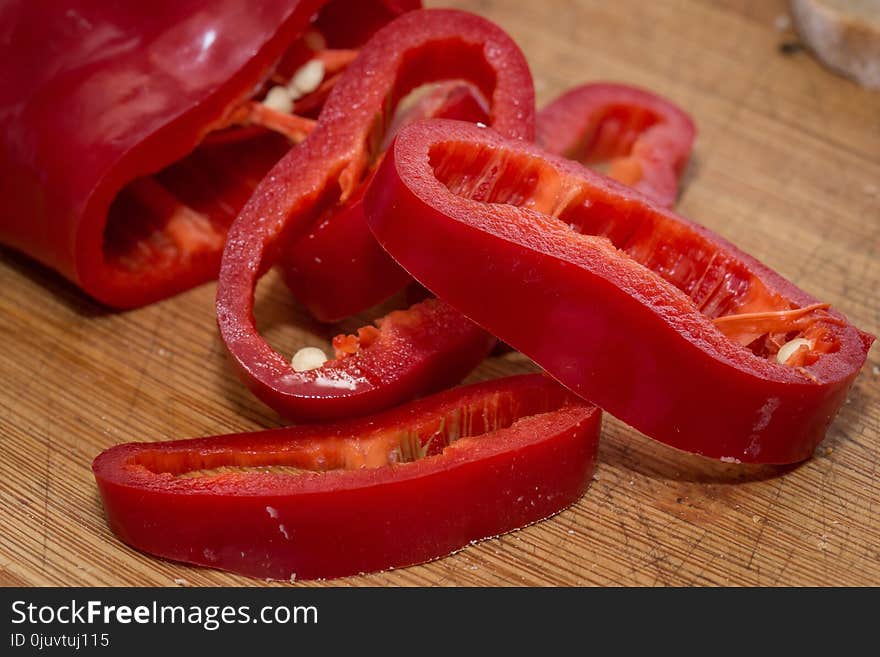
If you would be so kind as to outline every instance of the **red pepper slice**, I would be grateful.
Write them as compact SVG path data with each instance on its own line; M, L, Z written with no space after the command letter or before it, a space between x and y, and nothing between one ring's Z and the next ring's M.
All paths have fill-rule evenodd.
M382 245L424 286L534 361L565 385L649 436L681 449L725 460L760 463L789 463L809 457L843 401L865 358L873 337L859 331L841 316L717 235L657 205L631 189L524 142L505 139L493 131L461 122L435 120L404 127L388 152L364 200L369 224Z
M475 15L453 10L424 10L407 13L381 30L367 43L331 93L313 132L299 147L289 152L269 173L229 230L218 286L217 309L221 335L245 382L279 413L294 419L314 416L304 406L325 391L303 386L284 357L275 352L258 333L253 316L255 283L291 241L303 236L310 228L345 211L356 212L354 203L384 140L386 126L399 100L414 88L438 80L461 79L475 86L489 102L492 124L507 135L532 138L534 107L531 77L525 59L513 41L499 27ZM457 361L454 368L474 367L488 351L489 339L461 316L455 328L452 310L441 310L449 332L470 336L470 347L444 353L441 348L429 361L436 367L446 358ZM427 372L418 379L425 387L393 384L389 378L380 383L384 394L372 394L375 411L442 386L440 376L433 382ZM351 403L354 397L337 397L336 417L365 412L364 405ZM407 378L407 364L388 361L387 372L399 371L402 382Z
M262 432L160 443L132 443L111 448L95 458L93 469L111 528L127 544L157 556L254 576L288 580L337 577L409 565L441 557L474 541L503 533L553 515L576 501L590 485L600 426L600 412L541 375L524 375L454 389L372 417L325 426L301 426Z
M164 181L149 180L146 187L136 184L118 200L121 189L182 159L256 91L283 53L302 36L327 0L266 0L257 7L233 0L184 2L165 0L148 3L97 3L80 1L13 0L0 7L0 22L4 27L4 57L0 59L0 193L5 200L0 215L0 240L53 267L101 302L118 307L135 307L176 293L216 276L226 228L232 218L222 208L242 203L252 189L246 178L259 178L290 147L285 141L259 140L244 164L236 151L219 157L216 149L191 170L203 175L184 178L177 187L194 189L196 197L214 196L210 205L218 214L204 215L181 204L167 187L167 177L180 178L184 171L164 172ZM362 41L369 27L419 3L399 0L333 0L327 9L342 17L353 7L371 22L336 24L336 31Z
M328 322L337 321L362 311L384 300L403 288L411 281L411 277L397 265L378 244L367 226L363 216L362 197L367 184L360 186L349 201L332 216L316 225L309 233L285 250L280 263L285 280L294 297L320 321ZM386 142L406 123L423 118L448 118L489 123L489 110L474 91L462 84L448 83L440 86L395 119L386 136Z
M612 83L591 83L574 88L547 105L538 113L536 141L545 151L578 161L591 167L606 163L609 176L635 188L661 205L671 207L675 204L679 180L689 159L696 132L695 124L686 113L670 102L648 91L625 85Z
M318 368L305 371L295 371L287 360L279 357L264 361L262 352L248 353L249 344L240 345L235 362L242 379L259 399L282 414L300 421L328 420L363 415L388 407L423 393L441 389L457 383L485 358L495 343L495 339L445 303L429 298L405 310L394 311L376 321L374 326L361 327L355 335L338 335L333 342L337 357Z

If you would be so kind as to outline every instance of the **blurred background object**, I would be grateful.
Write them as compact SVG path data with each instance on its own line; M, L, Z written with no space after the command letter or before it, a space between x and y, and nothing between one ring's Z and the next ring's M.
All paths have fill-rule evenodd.
M830 68L869 88L880 89L880 0L791 0L790 4L796 28L800 36L820 61Z

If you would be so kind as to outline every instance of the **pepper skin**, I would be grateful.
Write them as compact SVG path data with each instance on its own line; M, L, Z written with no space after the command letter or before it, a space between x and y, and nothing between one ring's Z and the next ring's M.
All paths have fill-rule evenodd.
M108 214L119 191L136 179L152 174L187 156L235 107L254 93L284 51L303 34L327 0L266 0L257 4L230 0L213 0L98 3L81 0L13 0L0 6L4 48L0 64L0 189L4 202L0 215L0 240L53 268L103 303L120 308L136 307L174 294L216 276L226 225L212 217L205 219L190 214L182 224L153 231L149 225L133 238L133 221L124 207L121 218L108 228ZM388 16L418 3L375 0L357 1L359 12ZM337 13L355 0L334 0L330 5ZM282 153L262 144L271 165ZM160 193L155 203L166 208L172 201ZM338 26L343 33L358 34L356 26ZM117 253L117 240L127 241L124 253Z
M578 161L588 166L607 163L609 176L633 187L661 205L672 207L676 200L679 180L689 159L696 132L695 124L686 113L670 102L647 91L626 85L611 83L592 83L577 87L565 93L547 105L538 113L536 143L548 152Z
M548 155L539 148L463 122L434 120L405 126L389 150L364 200L369 225L384 248L425 287L508 344L527 355L568 388L655 439L690 452L735 462L788 463L808 458L825 433L863 363L874 337L858 331L843 317L717 235L657 205L635 191L571 161Z
M398 101L414 88L430 82L457 78L474 85L489 102L492 124L506 134L529 139L533 136L534 104L531 78L524 57L510 38L499 27L475 15L453 10L423 10L406 13L378 32L366 45L333 89L309 138L287 154L266 176L229 231L218 284L217 315L222 338L242 379L262 400L284 416L296 420L314 417L304 406L325 391L302 387L287 359L274 351L258 333L253 317L254 291L259 276L275 263L286 246L354 200L381 148L386 126ZM443 377L433 379L426 371L419 386L394 385L387 378L372 397L374 405L369 409L350 403L360 394L357 383L348 396L338 395L334 416L339 417L379 410L437 389ZM448 331L471 336L470 347L445 355L462 371L466 362L473 368L486 354L491 341L461 316L457 320L462 326L452 327L454 313L447 311ZM405 376L409 369L406 363L388 361L385 371ZM431 362L448 369L439 353Z
M94 459L93 470L111 529L128 545L160 557L259 577L285 580L339 577L420 563L443 556L482 538L492 537L550 516L577 501L588 487L592 476L601 419L600 412L542 375L525 375L481 383L444 392L372 417L332 425L292 427L263 432L159 443L132 443L111 448Z

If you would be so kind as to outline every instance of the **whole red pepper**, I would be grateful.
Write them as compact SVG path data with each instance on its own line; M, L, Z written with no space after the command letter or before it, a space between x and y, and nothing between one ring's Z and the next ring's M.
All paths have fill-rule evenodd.
M488 100L491 123L505 135L532 139L534 123L534 97L528 66L517 46L501 29L476 15L450 10L423 10L407 13L381 30L367 43L333 89L310 136L272 168L230 229L218 283L217 310L220 333L243 380L262 400L283 415L295 419L312 418L319 414L308 409L328 392L316 382L305 384L286 359L272 349L258 333L253 317L254 291L258 279L290 244L324 221L333 221L343 212L361 213L359 196L374 162L381 157L381 148L397 102L420 84L458 78L474 86ZM493 340L464 317L458 316L442 302L431 305L444 319L444 332L454 336L467 336L467 346L460 340L437 340L433 354L428 352L430 341L411 333L424 364L388 357L382 370L389 375L376 384L359 378L320 405L320 417L343 417L391 406L449 383L443 372L468 370L487 354ZM408 374L414 366L422 373L416 378ZM428 364L439 373L435 376L421 365ZM336 289L326 289L323 294L334 295ZM360 394L369 383L369 395ZM370 398L370 410L361 401Z
M421 284L504 341L526 354L567 387L655 439L691 452L737 462L786 463L808 458L845 398L874 338L849 325L846 319L715 234L663 208L629 188L529 144L466 123L436 120L404 127L389 150L364 200L368 223L379 241Z
M676 200L679 180L689 159L696 132L694 123L686 113L670 102L648 91L617 83L590 83L571 89L547 105L538 113L536 143L548 152L581 162L589 166L606 165L609 176L633 187L662 205L672 207Z
M372 417L332 425L291 427L271 431L160 443L133 443L114 447L95 458L93 469L111 528L127 544L160 557L257 576L288 580L336 577L414 564L443 556L474 541L500 534L552 515L579 499L589 485L594 467L601 413L542 375L526 375L482 383L445 392Z
M184 169L164 172L159 180L151 175L186 157L211 130L225 126L268 77L282 54L311 53L300 39L314 19L329 22L320 10L327 0L267 0L257 5L233 1L95 3L82 0L17 0L0 6L4 46L0 64L0 193L5 200L0 215L0 239L57 270L95 298L111 306L133 307L168 296L216 276L227 225L261 176L290 146L283 140L258 138L244 154L239 147L221 156L216 148ZM332 40L364 40L368 30L419 3L406 0L332 0L326 10L334 15ZM201 202L215 212L207 214L192 206ZM190 194L184 201L174 194L182 188Z

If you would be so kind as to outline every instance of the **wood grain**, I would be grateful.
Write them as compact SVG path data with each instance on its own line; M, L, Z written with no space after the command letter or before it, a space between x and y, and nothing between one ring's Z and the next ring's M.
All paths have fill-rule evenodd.
M549 1L462 0L451 4L483 14L510 31L531 62L541 102L581 80L620 80L653 89L683 106L694 115L700 134L679 209L740 245L816 296L832 303L865 330L880 334L880 97L825 71L804 52L782 55L777 46L794 35L775 29L775 18L785 12L783 0ZM100 450L119 442L205 435L279 425L279 418L251 398L230 373L213 320L213 284L135 312L110 313L93 304L57 276L7 249L0 251L0 374L4 383L0 395L0 584L54 585L255 585L263 582L157 560L128 549L107 531L89 465ZM330 583L349 585L880 585L880 405L880 359L875 348L840 414L813 459L795 468L736 467L687 456L653 443L612 418L606 419L596 479L584 499L553 519L467 549L431 564ZM337 330L312 324L271 276L259 286L259 320L274 344L288 354L304 344L321 345ZM470 377L474 380L534 369L524 357L512 354L489 360Z

